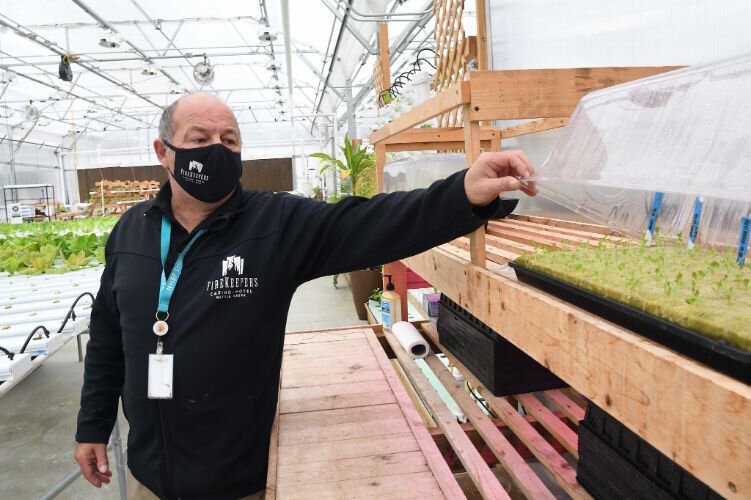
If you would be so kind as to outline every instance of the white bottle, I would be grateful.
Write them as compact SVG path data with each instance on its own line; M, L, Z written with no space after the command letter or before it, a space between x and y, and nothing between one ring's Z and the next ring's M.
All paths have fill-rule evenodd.
M381 303L381 309L382 321L384 328L391 331L393 325L401 321L401 300L399 294L395 292L395 288L391 280L392 276L390 275L385 275L389 282L386 287L386 291L382 294Z

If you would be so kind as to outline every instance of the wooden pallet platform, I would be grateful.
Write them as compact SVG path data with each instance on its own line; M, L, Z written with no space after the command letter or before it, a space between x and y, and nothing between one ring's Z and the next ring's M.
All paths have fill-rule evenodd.
M466 237L402 261L406 265L503 336L687 470L726 498L750 498L751 492L751 387L586 311L516 280L513 271L503 264L540 246L568 246L583 243L595 245L607 238L614 242L623 240L606 228L582 223L533 217L513 216L505 221L489 223L485 244L485 268L472 264ZM573 446L570 436L560 435L569 448Z
M410 358L391 333L385 331L385 337L396 355L409 379L432 414L442 432L434 436L446 439L482 498L501 498L522 497L533 499L554 499L563 492L572 498L581 499L591 498L576 481L576 471L563 455L570 453L574 458L578 457L578 443L576 429L584 414L583 408L560 391L547 391L538 395L528 394L513 396L514 401L526 411L526 416L519 412L509 398L495 397L457 360L440 345L437 332L431 323L422 323L419 327L462 373L481 394L490 408L498 417L500 424L484 413L466 389L464 382L458 382L441 360L432 353L424 359L427 365L456 402L469 420L469 424L459 424L416 363ZM494 470L480 451L483 446L491 451L510 484L502 485ZM561 489L557 492L552 491L530 465L530 461L538 461Z
M286 334L278 410L271 441L266 498L464 498L463 493L422 421L377 338L373 328L356 328Z

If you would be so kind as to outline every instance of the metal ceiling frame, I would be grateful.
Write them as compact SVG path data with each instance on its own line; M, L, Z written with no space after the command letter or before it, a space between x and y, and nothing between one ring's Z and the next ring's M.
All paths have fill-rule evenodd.
M114 26L108 23L105 19L100 16L90 7L81 0L70 0L101 25L103 28L107 29L116 34L120 34ZM141 51L141 49L131 42L123 37L123 41L129 45L134 51L143 57L148 61L148 55ZM179 82L171 75L162 69L158 70L172 83L179 86ZM150 43L149 39L144 34L144 38ZM140 24L135 26L141 31Z
M25 38L61 56L68 55L67 51L62 49L54 42L45 38L17 23L6 16L0 13L0 17L5 19L0 19L0 25L12 30L17 35ZM118 81L101 72L96 68L83 61L78 60L74 63L92 72L101 78L148 102L152 105L161 108L163 107L148 99L141 96L137 91L126 84Z
M427 24L434 16L432 6L434 0L428 0L425 11L428 13L422 19L415 21L404 30L401 37L390 46L390 63L393 63L398 57L402 55L409 45L417 35ZM373 76L371 75L366 85L362 87L360 91L354 98L353 109L357 108L365 97L372 91L374 84ZM428 34L421 44L428 40L429 36Z

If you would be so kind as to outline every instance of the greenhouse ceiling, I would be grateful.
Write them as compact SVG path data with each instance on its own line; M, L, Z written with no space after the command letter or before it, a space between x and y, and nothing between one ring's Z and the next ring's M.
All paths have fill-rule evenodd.
M31 142L37 140L68 145L75 136L105 137L109 132L154 129L162 109L185 92L203 90L216 93L235 111L242 128L258 128L270 123L288 121L292 113L315 134L320 126L331 122L335 112L341 124L346 118L346 101L350 91L355 110L372 104L372 76L378 22L388 18L393 65L405 65L420 47L432 44L432 0L312 0L289 2L289 32L285 30L282 0L187 2L175 0L131 0L116 2L105 0L4 0L0 20L0 129L0 138ZM289 34L289 55L285 47L285 34Z

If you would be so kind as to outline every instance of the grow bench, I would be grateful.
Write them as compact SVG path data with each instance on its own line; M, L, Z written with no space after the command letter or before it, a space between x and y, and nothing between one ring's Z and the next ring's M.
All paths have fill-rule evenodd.
M575 498L590 498L575 481L575 471L563 455L577 456L576 427L584 415L581 401L560 391L546 391L542 397L556 411L550 411L536 395L519 395L517 400L529 413L523 417L505 398L494 398L472 379L500 418L487 417L434 353L425 359L432 372L469 418L469 423L459 424L416 363L410 359L392 335L376 326L293 333L286 334L277 413L270 444L266 498L384 498L509 498L508 492L520 492L530 498L555 498L553 490L558 489ZM427 322L417 324L434 344L434 350L441 350L435 329ZM410 394L419 394L418 405L427 407L427 415L420 418ZM546 483L529 464L532 460L540 463Z
M541 245L566 246L581 238L596 244L609 230L569 221L532 217L514 216L502 221L495 221L466 237L401 261L470 313L490 327L659 450L725 498L751 498L751 387L535 288L519 282L504 263ZM404 150L429 149L425 142L404 143L402 137L415 137L420 123L454 109L462 109L464 146L470 166L483 150L481 122L493 120L534 120L500 131L500 139L517 136L563 126L581 97L591 91L676 68L641 68L589 68L470 72L467 79L449 88L373 133L369 139L375 148L379 182L382 187L385 152L398 145ZM389 264L384 272L394 275L397 291L404 276ZM455 149L454 140L450 146L431 144L434 150ZM433 134L450 132L442 129L432 129ZM465 377L472 381L472 374L464 370Z

